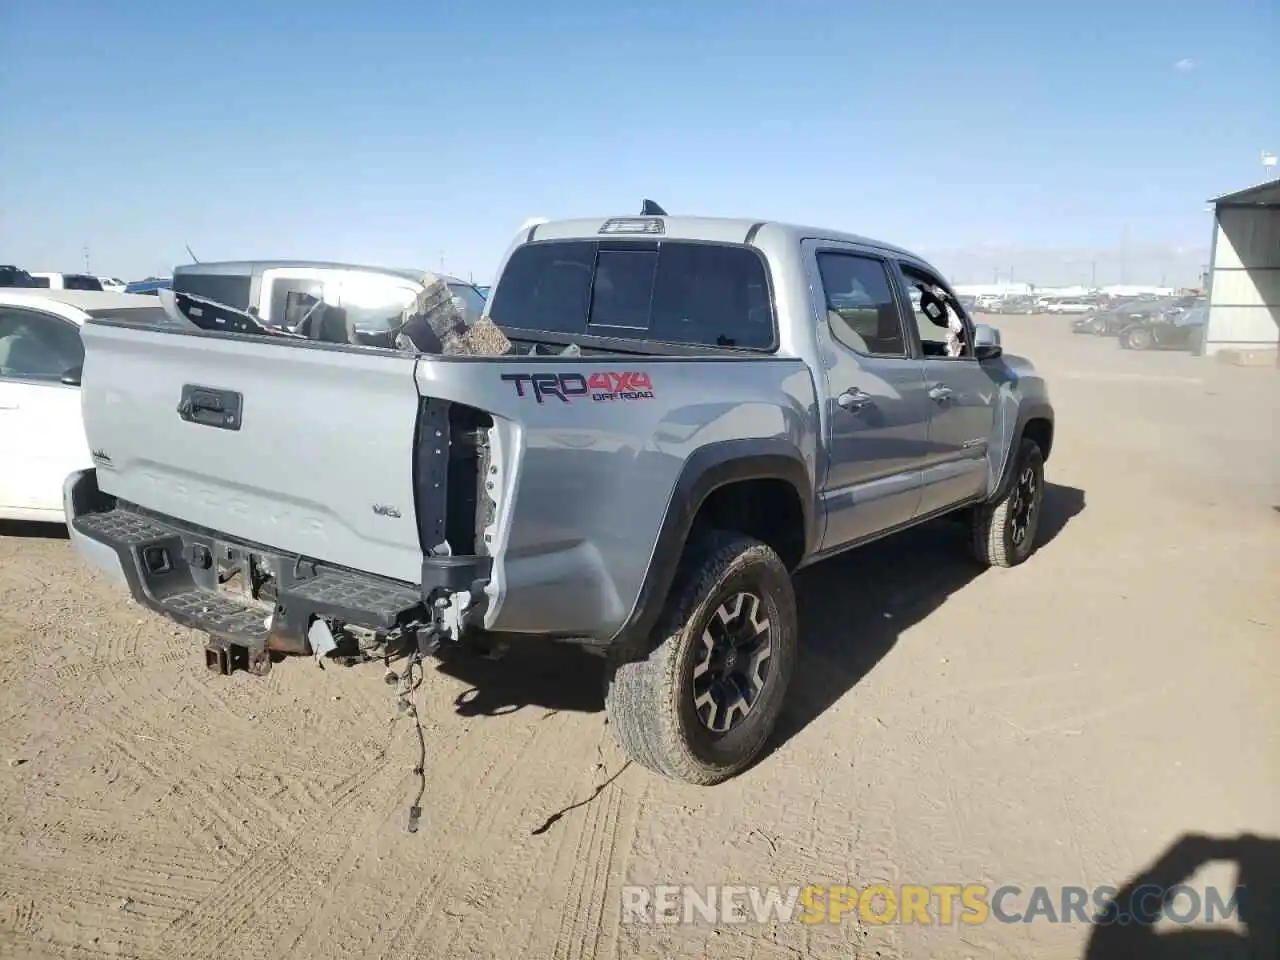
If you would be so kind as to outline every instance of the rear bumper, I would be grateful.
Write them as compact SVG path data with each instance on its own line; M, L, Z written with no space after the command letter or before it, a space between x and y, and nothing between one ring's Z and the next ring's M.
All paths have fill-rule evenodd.
M291 653L311 652L306 634L317 616L380 631L409 626L426 611L418 586L337 568L228 537L106 497L98 489L95 471L86 469L66 478L63 494L67 525L74 548L86 562L127 585L134 600L178 623L204 632L221 642L247 648L251 658L268 650ZM248 586L232 594L220 581L219 571L238 566L237 581Z

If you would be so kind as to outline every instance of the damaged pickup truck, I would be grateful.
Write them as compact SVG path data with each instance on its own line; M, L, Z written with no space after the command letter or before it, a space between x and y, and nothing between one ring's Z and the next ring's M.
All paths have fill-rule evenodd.
M266 672L273 653L324 653L339 631L400 639L426 654L469 643L572 642L605 656L609 723L627 754L652 771L690 783L712 784L739 773L759 755L782 710L798 655L797 611L790 575L806 565L947 513L969 523L973 555L984 565L1016 566L1033 552L1055 419L1043 381L1027 361L1003 354L997 331L973 322L936 269L905 250L853 235L770 222L671 216L650 207L647 215L539 223L522 232L507 252L482 319L467 324L440 281L424 277L423 292L381 340L356 332L338 309L326 308L285 330L189 295L169 295L171 322L148 325L100 318L84 325L83 418L96 469L70 476L63 491L71 537L83 558L122 580L140 604L207 634L210 667Z

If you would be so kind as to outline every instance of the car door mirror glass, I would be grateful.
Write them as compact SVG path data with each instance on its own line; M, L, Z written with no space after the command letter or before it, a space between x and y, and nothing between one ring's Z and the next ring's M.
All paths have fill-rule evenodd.
M977 324L974 329L975 351L975 357L979 360L986 360L993 359L1002 355L1001 335L998 329L986 324Z
M65 385L72 386L81 386L82 378L82 365L78 365L67 370L61 375L60 382Z

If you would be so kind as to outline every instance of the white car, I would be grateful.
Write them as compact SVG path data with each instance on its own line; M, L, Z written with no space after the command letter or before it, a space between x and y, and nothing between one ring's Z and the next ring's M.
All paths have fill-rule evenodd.
M79 328L90 317L119 316L123 319L147 320L165 317L154 297L105 292L4 288L0 290L0 518L63 523L62 484L68 473L93 466L82 425L79 384L84 355Z
M1096 309L1095 305L1086 301L1070 300L1050 301L1044 309L1049 313L1076 314L1082 314L1090 312Z

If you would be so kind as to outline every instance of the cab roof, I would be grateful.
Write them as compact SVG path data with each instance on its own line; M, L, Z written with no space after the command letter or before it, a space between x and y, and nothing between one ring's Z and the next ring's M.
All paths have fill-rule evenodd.
M642 238L694 240L724 243L747 243L767 233L771 240L797 243L811 238L856 244L919 260L919 256L905 249L865 236L824 228L752 218L726 218L677 215L647 216L631 214L619 214L612 217L601 217L555 220L531 225L524 240L624 238ZM619 233L601 232L610 221L661 220L663 227L661 233L633 232Z

